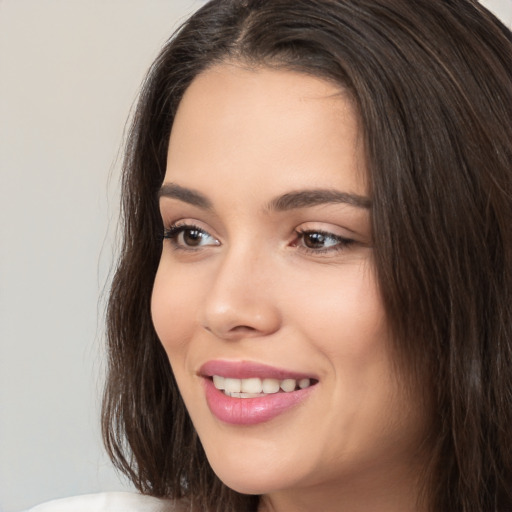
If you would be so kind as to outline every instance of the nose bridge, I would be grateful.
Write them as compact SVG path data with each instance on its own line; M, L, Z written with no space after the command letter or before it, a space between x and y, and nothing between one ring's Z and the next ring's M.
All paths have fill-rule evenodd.
M272 333L279 328L280 318L278 308L270 289L270 285L272 281L272 267L270 254L253 243L245 243L241 242L226 249L224 253L220 256L215 269L210 288L205 299L203 315L203 324L206 329L221 338L230 339L239 337L256 336L264 336Z

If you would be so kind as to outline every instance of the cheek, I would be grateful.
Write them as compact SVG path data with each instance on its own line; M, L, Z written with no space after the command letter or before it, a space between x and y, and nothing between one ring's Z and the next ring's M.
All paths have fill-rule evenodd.
M374 274L368 262L343 267L338 276L331 274L330 279L316 280L316 286L309 286L309 293L300 295L296 289L292 315L300 324L300 329L316 353L321 355L324 381L329 391L331 404L338 404L333 410L333 415L330 420L337 430L345 433L347 439L352 439L355 431L362 430L362 424L370 429L365 434L372 438L372 428L383 429L383 417L390 408L396 390L393 364L390 356L387 324L380 295ZM338 410L343 410L344 414L338 414Z
M297 319L301 319L302 329L306 332L309 339L314 340L331 361L342 358L364 368L386 345L387 333L385 316L373 269L367 260L343 269L338 275L330 275L323 279L317 279L313 282L303 283L290 296L290 303L293 308L292 315Z
M165 264L161 263L156 274L151 301L151 316L156 332L166 351L169 358L176 356L184 349L195 324L195 314L197 310L198 293L184 275L177 272L172 272L167 269Z

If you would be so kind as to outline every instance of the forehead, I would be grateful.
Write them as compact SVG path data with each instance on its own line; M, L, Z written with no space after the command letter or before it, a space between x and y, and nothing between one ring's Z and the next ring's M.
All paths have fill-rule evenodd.
M271 173L277 185L282 176L295 172L297 179L306 174L310 181L309 186L320 187L336 185L333 181L340 177L344 187L363 194L366 190L365 160L359 121L352 101L343 89L326 80L297 72L264 68L248 68L233 64L220 64L200 74L187 89L177 111L170 139L166 179L202 180L215 174L218 179L228 178L233 186L241 176L250 177L252 172Z

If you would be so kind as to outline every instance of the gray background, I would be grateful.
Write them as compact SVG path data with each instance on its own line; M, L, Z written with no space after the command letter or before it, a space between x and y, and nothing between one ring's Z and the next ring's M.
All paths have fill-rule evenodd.
M0 0L0 512L16 512L41 501L83 493L130 488L127 483L120 480L103 453L98 425L99 395L101 390L104 293L114 252L118 197L119 153L125 121L145 71L163 43L182 19L204 2L197 0ZM483 2L503 18L512 27L512 0L490 0Z

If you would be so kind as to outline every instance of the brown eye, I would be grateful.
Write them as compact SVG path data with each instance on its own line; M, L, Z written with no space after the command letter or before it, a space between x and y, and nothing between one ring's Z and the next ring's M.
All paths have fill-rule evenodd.
M202 242L205 237L205 232L195 229L184 229L181 234L182 235L177 238L181 238L185 245L193 247L200 246Z
M355 242L354 240L348 239L332 233L320 231L314 231L301 231L297 232L298 238L294 245L300 248L304 251L307 251L316 254L342 250Z
M303 242L306 247L312 249L320 249L324 248L326 242L326 238L327 238L324 234L315 232L309 233L303 233Z
M174 247L178 249L194 249L209 246L217 246L221 243L206 231L193 225L182 225L180 226L173 226L169 229L165 230L163 238L165 239L169 239Z

